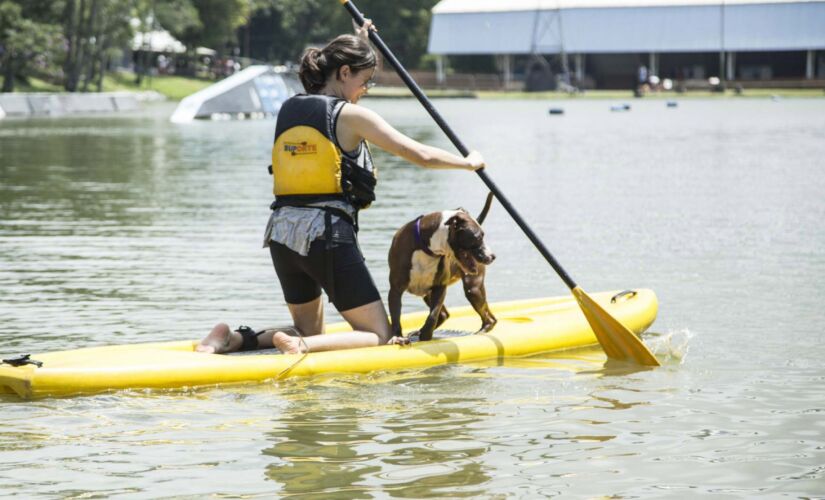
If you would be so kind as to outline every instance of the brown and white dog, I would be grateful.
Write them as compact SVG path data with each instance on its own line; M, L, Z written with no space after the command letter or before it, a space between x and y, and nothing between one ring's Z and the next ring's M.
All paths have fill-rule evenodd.
M485 244L481 225L489 210L493 195L489 195L485 206L477 221L464 209L428 213L401 227L394 236L388 257L390 269L390 288L388 300L393 334L400 337L402 333L400 322L402 294L406 291L422 297L431 310L419 333L419 340L431 340L434 330L450 316L444 304L446 287L462 279L465 295L481 318L482 324L478 333L491 331L497 321L491 312L487 303L484 279L486 266L492 263L496 257Z

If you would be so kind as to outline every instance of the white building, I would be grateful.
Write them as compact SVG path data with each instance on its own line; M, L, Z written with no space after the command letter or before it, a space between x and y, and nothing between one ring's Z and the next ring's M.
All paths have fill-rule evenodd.
M569 67L575 79L581 81L590 75L599 87L628 87L642 64L652 74L674 78L706 78L714 75L729 80L797 80L825 78L825 0L442 0L433 9L429 43L429 53L440 55L484 54L497 56L505 80L511 79L531 54L559 55L560 64Z

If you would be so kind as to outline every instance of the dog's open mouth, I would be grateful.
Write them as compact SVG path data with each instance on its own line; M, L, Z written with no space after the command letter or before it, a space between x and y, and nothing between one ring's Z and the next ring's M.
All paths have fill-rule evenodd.
M471 251L465 250L460 250L457 255L457 260L459 265L464 273L468 275L474 275L478 273L478 266L476 260L473 256Z

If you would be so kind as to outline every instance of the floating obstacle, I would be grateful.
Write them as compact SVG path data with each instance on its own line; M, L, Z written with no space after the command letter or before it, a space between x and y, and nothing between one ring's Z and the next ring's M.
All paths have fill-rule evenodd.
M187 123L197 119L227 120L242 119L271 118L276 117L283 102L294 94L303 92L303 88L296 76L284 67L276 67L264 65L255 65L247 68L183 99L169 120L174 123Z

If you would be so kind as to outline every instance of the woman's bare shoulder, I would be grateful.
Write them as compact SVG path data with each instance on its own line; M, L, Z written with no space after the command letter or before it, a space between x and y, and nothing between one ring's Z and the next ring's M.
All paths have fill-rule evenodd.
M351 123L370 123L375 124L383 121L377 113L365 107L358 105L359 104L346 103L342 108L339 117Z

